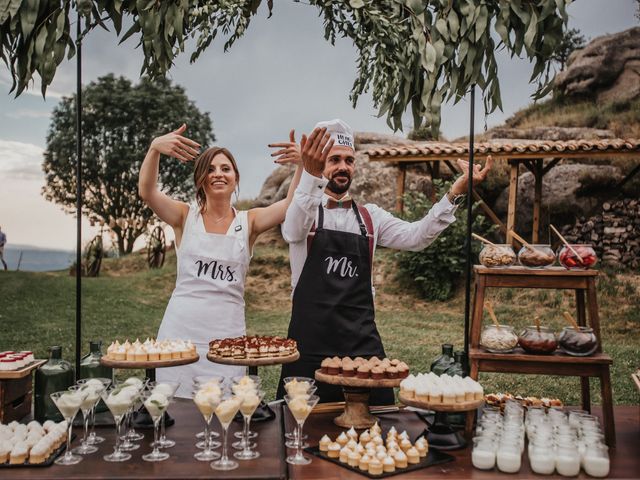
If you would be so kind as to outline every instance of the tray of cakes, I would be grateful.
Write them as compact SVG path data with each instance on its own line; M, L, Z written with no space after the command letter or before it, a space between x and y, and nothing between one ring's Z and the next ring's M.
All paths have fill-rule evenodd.
M474 410L484 403L484 394L482 386L476 381L467 376L463 378L457 375L451 376L445 374L438 376L432 372L426 374L410 375L400 383L399 400L405 405L442 412L450 412Z
M384 436L380 426L376 422L372 427L359 434L352 428L345 432L340 433L334 440L327 435L323 435L318 446L306 448L306 451L316 456L371 478L379 478L406 473L430 466L444 463L454 460L452 456L429 448L428 440L421 436L412 442L406 431L398 432L395 427L391 427Z
M371 388L397 387L403 379L409 375L409 369L406 363L396 359L382 358L374 356L368 359L361 357L352 358L327 357L321 363L321 368L315 372L316 380L330 384L350 387Z
M277 336L242 336L233 338L215 339L210 342L207 357L211 362L230 365L255 366L285 364L298 360L300 355L297 349L297 344L295 340Z
M485 401L487 405L494 407L500 408L500 410L504 410L505 406L508 401L516 401L526 408L531 407L558 408L562 408L564 405L560 399L544 397L540 398L532 396L523 397L519 395L513 395L509 393L490 393L485 396Z
M0 380L5 380L22 378L28 375L33 370L47 361L48 360L36 360L32 351L4 351L0 353Z
M132 343L127 340L122 344L117 340L108 347L106 353L101 359L101 364L114 368L157 368L184 365L196 362L200 359L195 346L190 340L174 339L159 340L147 339L142 343L137 339Z
M51 465L58 456L65 450L68 430L66 420L59 423L48 420L41 424L36 421L32 421L25 425L14 421L7 424L0 423L0 468L27 467L45 467Z

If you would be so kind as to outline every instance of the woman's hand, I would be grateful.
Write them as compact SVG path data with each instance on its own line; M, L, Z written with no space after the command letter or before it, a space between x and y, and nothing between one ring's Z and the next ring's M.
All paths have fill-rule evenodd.
M150 148L161 154L173 157L184 163L195 159L199 154L200 144L182 135L186 130L187 126L184 124L176 130L162 136L156 137L152 142Z
M277 157L274 162L281 165L292 164L300 165L302 163L300 146L296 143L295 136L295 130L291 129L288 142L269 144L269 148L279 148L281 149L271 154L272 157Z
M468 175L469 165L468 161L457 159L457 165L461 171L462 175L456 179L450 189L451 194L454 196L464 194L466 194L468 189ZM474 164L473 169L473 182L474 186L481 183L487 176L492 167L493 161L491 156L489 155L483 168L478 164Z

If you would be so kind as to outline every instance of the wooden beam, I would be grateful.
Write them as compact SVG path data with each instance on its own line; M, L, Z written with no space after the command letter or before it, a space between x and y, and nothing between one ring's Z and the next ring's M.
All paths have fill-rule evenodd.
M406 164L398 164L398 170L396 189L396 210L399 214L403 212L404 202L405 184L406 174Z
M506 243L512 243L513 239L511 233L515 227L515 220L517 201L517 193L519 169L519 163L511 160L509 161L510 171L509 194L508 200L507 221L507 234Z
M548 162L546 166L544 166L542 173L543 177L550 170L562 159L560 158L555 158Z
M519 161L527 159L554 158L579 158L587 160L594 158L604 158L611 159L635 157L640 159L640 151L634 151L617 152L595 151L568 151L560 152L556 151L522 152L514 152L506 153L496 152L476 153L476 157L491 155L494 160L512 160ZM394 163L411 162L442 161L447 160L454 161L459 158L467 156L467 152L452 154L430 154L370 156L369 161L382 161Z
M532 241L534 244L539 242L540 219L542 195L543 171L543 159L535 160L534 171L534 195L533 216L532 237Z

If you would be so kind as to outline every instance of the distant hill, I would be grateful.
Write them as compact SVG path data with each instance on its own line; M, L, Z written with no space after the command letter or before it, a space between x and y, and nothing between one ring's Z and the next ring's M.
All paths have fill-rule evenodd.
M75 251L51 249L26 245L14 244L8 244L5 249L4 254L4 258L8 265L8 270L16 270L37 272L63 270L69 267L75 261Z

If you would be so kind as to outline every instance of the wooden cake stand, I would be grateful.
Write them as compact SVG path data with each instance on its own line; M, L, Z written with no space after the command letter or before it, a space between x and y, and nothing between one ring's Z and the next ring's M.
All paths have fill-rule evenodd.
M242 358L224 357L208 353L207 358L210 362L227 365L244 366L248 368L248 374L258 376L258 366L269 366L285 364L294 362L299 359L300 355L297 350L293 355L255 358ZM263 400L254 413L251 421L261 421L270 420L275 418L275 414ZM238 420L242 419L241 414L239 414Z
M389 388L398 387L402 379L362 379L355 377L346 377L339 375L331 375L322 373L319 369L315 371L315 380L328 384L341 386L343 390L345 401L344 412L334 419L334 423L339 426L345 428L353 427L357 429L365 429L374 425L379 420L369 412L369 402L370 392L372 388Z
M100 361L102 365L113 368L128 369L145 369L145 376L150 381L156 381L156 368L162 368L173 367L191 364L197 362L201 357L197 354L194 356L183 358L167 360L147 361L138 361L116 360L101 357ZM153 422L144 405L142 405L135 415L134 426L142 428L153 428ZM165 426L172 426L175 422L165 410Z
M455 450L465 448L467 443L463 436L451 427L447 417L447 413L461 412L465 412L477 409L484 404L484 399L465 402L447 404L435 403L431 403L415 399L408 399L400 392L399 397L400 402L406 405L422 409L431 410L436 412L434 421L430 424L427 438L429 445L441 450Z

